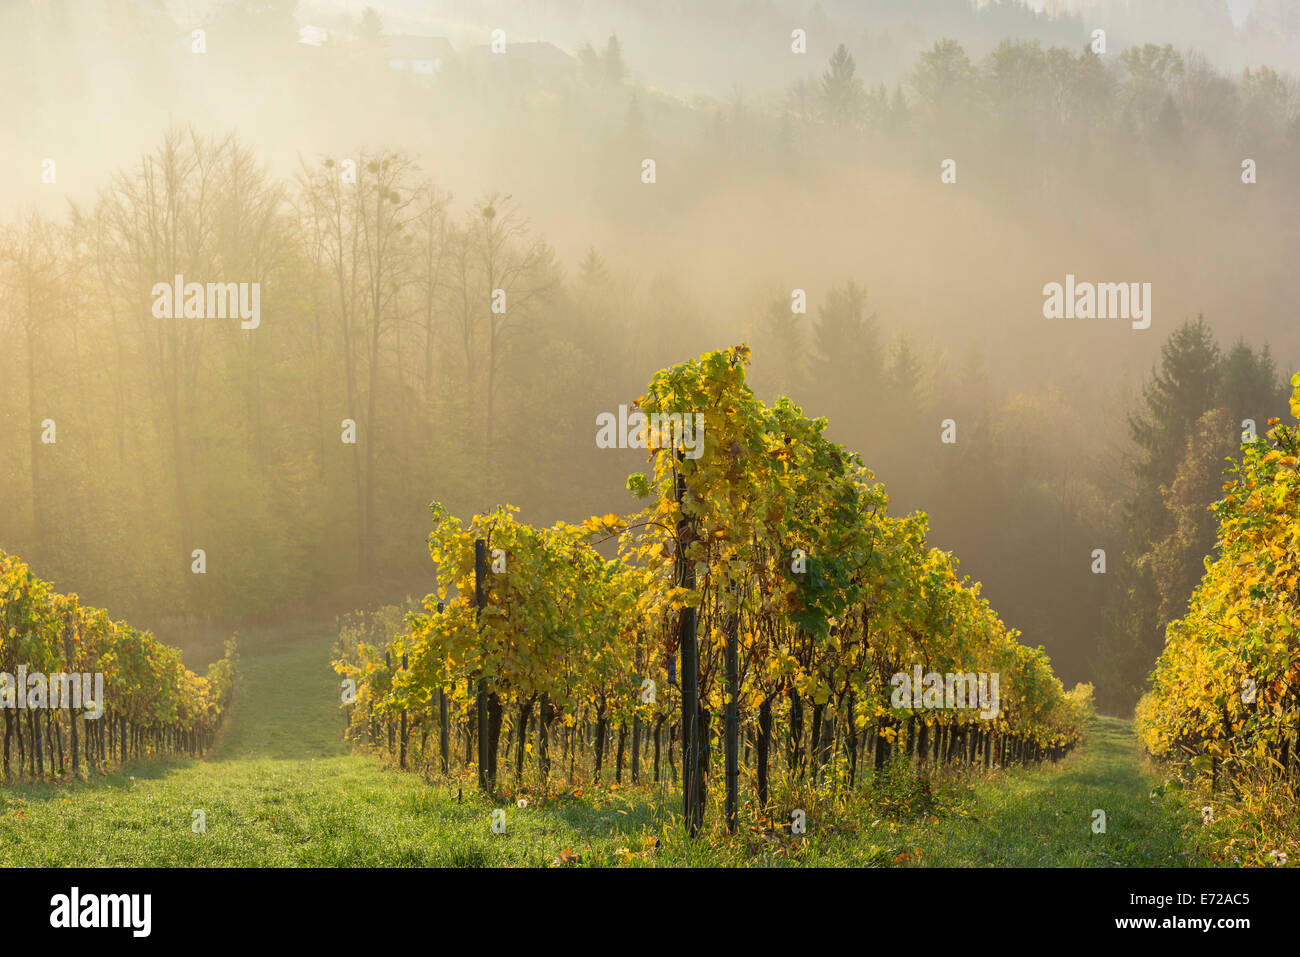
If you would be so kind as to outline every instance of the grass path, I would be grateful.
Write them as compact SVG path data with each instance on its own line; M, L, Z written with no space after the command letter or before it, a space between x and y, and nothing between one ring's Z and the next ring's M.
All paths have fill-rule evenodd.
M688 842L663 808L674 803L667 790L590 791L580 799L565 797L521 809L507 803L507 835L492 834L489 804L466 787L464 803L457 802L456 784L429 784L415 774L388 771L375 758L350 754L340 740L336 677L327 669L330 642L316 638L283 643L241 659L242 686L223 737L205 760L178 760L139 765L89 783L31 784L0 788L0 866L220 866L458 866L547 865L562 848L572 848L586 863L887 865L1022 866L1194 865L1204 862L1184 839L1191 823L1186 810L1151 798L1153 780L1141 772L1128 723L1102 717L1082 750L1055 769L1019 771L942 786L935 808L887 816L875 805L854 806L833 830L819 828L811 811L809 835L799 841L766 842L757 834ZM1092 833L1092 810L1106 811L1106 834ZM191 833L192 811L205 811L207 832Z
M1130 722L1104 717L1095 720L1084 746L1055 770L1013 771L996 781L972 786L957 815L948 817L917 840L932 862L962 866L1197 866L1207 863L1187 836L1196 832L1194 819L1183 806L1152 796L1156 781L1141 770ZM1092 825L1096 809L1105 813L1105 833L1094 833Z

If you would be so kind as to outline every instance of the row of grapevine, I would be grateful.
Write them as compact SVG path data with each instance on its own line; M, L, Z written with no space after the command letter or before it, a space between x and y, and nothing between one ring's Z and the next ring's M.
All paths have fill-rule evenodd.
M1185 615L1168 626L1165 647L1152 676L1152 689L1138 705L1139 730L1150 753L1207 776L1213 789L1224 776L1239 788L1246 780L1272 788L1295 788L1300 779L1300 438L1300 426L1286 426L1272 418L1268 435L1243 445L1241 462L1233 464L1223 499L1213 506L1217 516L1219 554L1208 562ZM1291 413L1300 420L1300 375L1292 377Z
M3 771L38 778L79 772L83 755L88 770L105 770L115 763L165 752L200 756L210 745L232 694L235 666L234 641L228 642L225 656L209 666L206 676L198 676L183 665L179 651L158 642L151 634L110 619L105 610L81 605L76 595L61 594L35 575L20 558L0 552L0 665L9 693L3 699ZM97 715L89 688L80 705L53 694L45 675L102 675L102 713ZM18 687L18 675L40 675L40 686ZM18 707L19 694L29 697L38 707Z
M462 523L436 503L429 549L438 572L435 592L386 647L362 642L343 647L335 668L358 688L348 713L352 737L378 744L400 738L400 762L406 765L409 733L418 729L427 764L451 770L453 723L465 731L465 767L477 739L479 781L492 791L502 728L512 739L516 776L522 779L530 756L545 783L558 734L572 775L577 751L588 747L597 777L617 728L616 779L621 781L627 732L631 728L632 779L653 740L657 781L664 725L681 755L684 810L693 829L701 825L716 740L722 745L728 825L735 827L742 746L758 809L768 809L773 745L785 753L787 769L797 780L831 775L854 787L866 755L878 771L903 755L917 762L1025 763L1061 757L1078 742L1092 705L1088 685L1066 694L1043 651L1022 646L945 552L927 547L925 515L890 517L884 491L855 455L824 438L825 420L811 420L786 398L766 408L746 386L744 346L714 352L658 373L637 406L646 415L704 414L701 452L693 458L652 427L642 431L654 470L629 478L629 489L650 503L640 513L538 529L519 523L507 506ZM909 695L896 707L894 675L924 673L998 676L997 709L921 706Z

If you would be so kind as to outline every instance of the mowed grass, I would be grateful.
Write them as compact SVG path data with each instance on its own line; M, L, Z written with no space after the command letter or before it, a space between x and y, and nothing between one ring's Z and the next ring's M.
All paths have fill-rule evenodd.
M905 782L832 813L809 801L807 835L768 836L745 825L734 838L720 829L720 807L710 806L710 828L696 840L685 839L678 815L679 796L665 785L626 790L584 787L579 796L514 793L506 754L501 756L505 793L495 804L475 793L472 781L427 783L419 774L392 771L374 756L351 754L341 740L337 677L328 668L331 640L311 637L254 649L240 660L241 686L222 738L206 759L145 763L91 781L0 787L0 864L7 866L548 866L565 850L581 865L912 866L1029 866L1198 865L1205 860L1186 838L1195 830L1185 808L1152 798L1153 779L1141 772L1128 723L1099 718L1085 747L1057 767L946 779L913 802L914 786ZM497 807L505 810L506 833L492 833L491 814ZM1092 831L1094 808L1106 812L1106 833ZM192 833L193 811L205 812L206 834Z
M1156 779L1141 770L1130 722L1100 716L1092 723L1085 745L1055 768L1010 771L966 786L954 812L914 836L924 862L949 866L1103 867L1108 866L1205 866L1209 861L1197 840L1198 824L1185 806L1164 800L1155 793ZM1097 811L1104 812L1104 833L1093 829Z

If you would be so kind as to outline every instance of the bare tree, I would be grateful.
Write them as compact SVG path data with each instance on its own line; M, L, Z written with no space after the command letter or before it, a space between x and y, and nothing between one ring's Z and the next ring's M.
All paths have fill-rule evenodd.
M33 214L21 226L0 233L0 287L5 290L16 325L21 329L25 350L27 390L27 424L29 436L33 542L42 542L44 533L43 494L41 473L42 417L38 402L38 381L48 375L48 370L41 368L42 341L48 337L49 329L60 317L61 288L67 279L66 262L60 254L58 229L51 223Z
M333 313L342 342L347 410L359 427L359 455L354 457L353 471L357 513L357 574L364 583L373 575L376 477L383 347L388 336L401 320L401 294L410 280L412 254L406 238L413 235L416 165L403 154L384 152L372 156L359 152L355 161L355 177L347 177L331 160L304 171L299 178L302 196L300 210L308 240L308 254L318 277L330 287L326 308Z
M495 484L493 471L496 460L497 406L499 379L513 333L534 307L551 295L561 281L553 251L543 238L531 236L529 224L509 195L491 194L475 206L466 218L460 270L463 335L470 386L477 389L476 373L483 378L482 489L490 494Z

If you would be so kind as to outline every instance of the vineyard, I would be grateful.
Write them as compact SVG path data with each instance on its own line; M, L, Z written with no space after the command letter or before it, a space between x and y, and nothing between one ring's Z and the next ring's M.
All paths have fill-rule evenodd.
M0 0L0 87L8 96L0 161L0 877L17 939L190 945L214 923L292 944L365 945L383 920L409 927L412 890L440 927L461 912L495 937L621 939L661 897L653 871L673 870L667 939L711 940L673 918L700 900L730 949L786 913L861 926L873 940L1010 939L1194 937L1250 947L1249 931L1288 930L1300 872L1300 323L1296 319L1300 130L1300 0L694 0L684 4L414 0ZM513 892L504 868L564 871ZM501 926L474 916L505 903Z
M786 397L766 407L746 385L747 347L738 345L658 372L636 406L651 470L629 477L628 489L648 504L639 512L538 529L519 522L508 505L463 523L435 502L429 545L436 572L434 592L387 635L344 630L336 654L352 741L391 753L399 765L442 775L474 772L482 791L497 794L502 736L518 790L541 789L560 775L572 786L612 776L615 786L681 780L683 817L691 834L700 829L719 763L726 826L738 828L743 774L756 820L771 822L779 799L811 786L846 795L897 765L995 767L1059 760L1078 744L1092 710L1091 685L1066 692L1042 650L1023 646L946 553L926 546L926 516L890 517L885 492L856 454L824 438L825 419L809 419ZM687 455L675 437L699 413L704 423L700 454ZM935 681L907 693L900 678L949 675L946 691ZM778 775L787 792L773 793Z
M226 656L212 663L203 677L184 668L179 652L157 641L151 634L112 620L104 610L81 605L76 595L62 595L36 576L20 558L0 552L0 700L4 714L3 775L41 779L79 775L83 756L87 772L105 772L126 762L163 754L200 756L209 748L232 696L236 660L233 640L227 643ZM79 676L77 702L63 681L57 693L50 676ZM92 702L85 701L96 675L103 675Z
M1269 434L1243 446L1241 463L1232 466L1222 500L1214 505L1218 523L1218 556L1210 559L1185 615L1168 626L1166 647L1154 670L1152 691L1138 704L1138 727L1149 752L1174 763L1192 777L1207 781L1211 792L1225 783L1236 793L1270 794L1274 814L1291 819L1300 775L1300 535L1300 426L1286 427L1273 418ZM1292 377L1291 413L1300 420L1300 376Z

